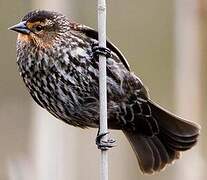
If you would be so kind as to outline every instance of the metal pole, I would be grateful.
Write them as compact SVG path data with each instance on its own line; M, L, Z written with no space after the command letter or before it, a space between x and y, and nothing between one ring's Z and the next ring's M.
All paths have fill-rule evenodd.
M100 114L100 134L105 133L106 133L108 129L107 120L107 90L106 71L106 57L101 55L99 57L99 86ZM98 8L97 6L98 12L98 30L99 46L104 47L106 47L106 4L105 0L98 0ZM108 154L107 150L101 150L100 173L100 179L103 180L108 180ZM106 138L102 140L107 141L108 137L106 136L103 137Z

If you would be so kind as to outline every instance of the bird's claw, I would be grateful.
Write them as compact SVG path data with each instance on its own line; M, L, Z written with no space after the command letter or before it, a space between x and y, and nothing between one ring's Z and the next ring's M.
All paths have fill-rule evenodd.
M98 133L98 134L96 138L96 144L98 148L99 149L103 150L107 150L115 146L115 144L113 144L117 141L115 139L109 138L107 141L103 140L103 137L108 134L110 133L108 132L104 133Z
M94 44L93 43L92 48L93 55L97 57L99 55L103 55L107 58L109 58L113 55L111 55L111 50L107 48L99 46L98 44Z

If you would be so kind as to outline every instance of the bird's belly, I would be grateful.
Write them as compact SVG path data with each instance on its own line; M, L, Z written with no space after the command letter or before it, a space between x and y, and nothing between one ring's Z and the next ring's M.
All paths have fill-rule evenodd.
M69 95L70 91L67 95L63 95L61 91L57 90L58 91L49 91L47 92L43 91L39 93L34 91L33 90L34 95L43 106L46 109L52 114L59 119L60 119L71 125L76 126L83 127L96 127L98 122L97 122L99 114L98 113L97 109L98 109L97 105L90 105L87 110L87 108L82 104L84 103L75 102L74 104L74 99L78 99L82 97L74 97L73 93Z
M99 123L99 107L98 74L98 70L91 66L87 67L78 66L74 66L74 64L65 64L48 57L49 58L39 59L32 59L29 57L23 61L20 57L19 60L19 69L26 85L28 88L30 93L35 101L41 106L46 109L52 114L58 118L72 125L82 127L97 127ZM121 71L116 71L112 68L108 67L107 85L108 103L108 117L115 116L116 112L115 106L119 106L119 103L125 101L132 90L129 87L128 79L129 73L127 74ZM117 120L117 118L113 118L113 122ZM109 123L110 126L111 119Z
M95 97L91 97L94 92L84 92L78 83L75 87L68 79L52 74L48 73L48 74L40 72L36 72L31 75L31 73L23 72L22 76L25 83L31 95L36 102L56 117L62 120L71 125L76 126L83 127L81 128L88 127L97 127L99 114L98 113L98 101Z

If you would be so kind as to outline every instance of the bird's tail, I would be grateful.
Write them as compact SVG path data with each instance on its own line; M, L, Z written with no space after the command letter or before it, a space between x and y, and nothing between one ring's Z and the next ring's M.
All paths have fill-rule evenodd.
M157 121L159 128L159 133L151 137L145 136L142 134L126 131L124 132L136 154L140 167L143 173L151 174L157 171L161 170L168 164L172 163L176 159L180 158L180 151L184 151L189 149L196 144L199 133L199 126L191 122L182 119L172 114L160 107L156 104L150 101L149 101L153 116Z

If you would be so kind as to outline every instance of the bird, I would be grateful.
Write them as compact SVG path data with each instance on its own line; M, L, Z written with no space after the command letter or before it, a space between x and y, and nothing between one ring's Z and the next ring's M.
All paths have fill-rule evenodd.
M200 126L194 123L175 115L154 102L149 96L148 90L138 76L132 71L126 59L122 53L111 41L107 40L106 44L107 48L98 47L98 32L92 28L74 21L59 12L44 10L32 10L25 15L19 23L8 29L18 32L16 50L17 48L17 64L19 72L30 94L36 103L57 118L70 125L81 128L99 128L99 72L98 55L102 53L103 55L107 56L106 66L107 76L107 112L109 129L121 130L125 135L135 153L140 169L143 174L153 174L162 170L168 165L180 158L180 153L192 148L197 143L200 132Z

